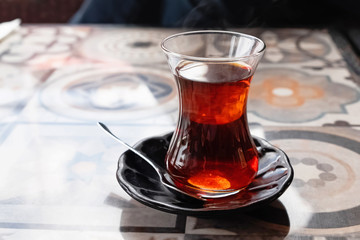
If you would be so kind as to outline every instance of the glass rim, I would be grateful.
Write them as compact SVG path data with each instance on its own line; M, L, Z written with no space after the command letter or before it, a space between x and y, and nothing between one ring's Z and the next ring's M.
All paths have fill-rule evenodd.
M266 43L259 38L248 34L233 31L221 30L196 30L194 31L181 32L179 33L173 34L169 36L162 40L161 45L162 50L166 53L166 54L175 56L181 58L185 60L207 62L232 62L239 61L259 56L263 54L266 48ZM205 57L197 57L189 55L178 53L170 50L164 45L167 41L177 37L182 36L198 34L208 34L210 33L215 33L225 34L244 37L255 40L263 44L262 48L258 51L252 54L244 56L236 57L214 57L209 58Z

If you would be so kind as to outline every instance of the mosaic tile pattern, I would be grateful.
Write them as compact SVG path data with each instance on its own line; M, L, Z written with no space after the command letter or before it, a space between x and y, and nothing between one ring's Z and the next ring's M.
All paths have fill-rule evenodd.
M271 205L251 212L213 218L200 218L169 214L146 207L132 199L119 187L115 177L118 157L126 150L100 131L95 123L102 120L128 143L133 144L144 138L167 133L173 130L177 119L177 99L176 84L168 69L165 57L158 46L165 36L183 30L127 28L111 26L45 26L28 25L0 42L0 154L1 158L0 179L0 239L134 239L164 240L177 239L296 239L356 239L360 237L360 205L356 194L360 189L360 119L360 87L356 84L328 31L311 31L304 29L278 29L274 30L248 29L239 30L261 37L267 43L267 51L253 79L248 104L248 116L253 134L267 139L287 153L295 170L294 182L282 197Z
M249 103L249 112L263 119L277 123L284 124L306 124L317 125L317 122L322 122L331 119L330 116L344 117L349 121L356 121L359 113L356 109L359 109L360 92L355 85L339 83L333 80L333 76L328 74L324 75L312 74L304 70L299 70L293 67L289 68L269 67L271 68L260 68L256 74L252 85ZM349 113L348 108L355 109Z
M160 44L163 39L171 34L176 32L172 30L160 31L157 29L134 29L119 29L111 28L104 32L103 29L94 29L90 37L83 42L77 51L77 53L83 57L98 60L101 56L101 61L130 63L136 65L142 65L147 64L154 65L154 63L164 62L164 55L160 49Z
M320 31L309 31L303 30L291 31L281 30L275 31L268 31L257 33L267 44L267 51L254 77L250 91L248 111L249 111L249 120L266 125L284 125L321 126L343 121L351 125L357 125L360 112L359 98L360 94L358 85L352 81L352 77L346 66L345 62L331 39L330 35Z
M39 94L40 105L50 111L57 115L78 119L92 121L97 119L101 113L103 121L121 122L123 120L129 119L133 120L144 118L153 117L158 114L173 113L177 111L177 99L175 82L169 77L167 72L151 69L128 67L123 68L92 65L80 68L78 67L65 72L58 71L55 76L49 78Z

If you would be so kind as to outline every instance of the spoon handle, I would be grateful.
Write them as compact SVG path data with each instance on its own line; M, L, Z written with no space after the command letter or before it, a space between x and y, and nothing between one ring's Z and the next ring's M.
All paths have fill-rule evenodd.
M109 135L118 142L120 143L147 162L156 172L159 177L161 183L166 187L179 193L198 199L203 200L203 198L199 195L191 195L188 193L177 188L173 183L165 169L162 168L154 162L150 160L147 156L144 155L122 140L112 133L108 127L104 124L100 122L97 122L98 126Z
M146 156L141 153L125 142L112 133L108 127L104 124L100 122L96 123L108 134L114 139L126 147L134 153L136 154L144 160L154 168L159 176L160 177L162 178L163 171L164 170L157 165L157 164L152 161Z

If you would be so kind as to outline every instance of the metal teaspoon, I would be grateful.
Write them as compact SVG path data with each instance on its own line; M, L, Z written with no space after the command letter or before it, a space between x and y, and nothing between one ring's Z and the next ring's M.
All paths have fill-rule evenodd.
M199 199L204 200L201 196L196 195L196 196L192 195L177 188L169 182L169 176L165 169L164 169L159 166L154 162L140 152L138 151L128 144L112 133L108 127L104 124L100 122L96 123L108 134L114 139L126 147L134 153L136 154L148 163L156 172L159 177L161 183L166 187L170 189L178 192L185 195L190 196L190 197Z

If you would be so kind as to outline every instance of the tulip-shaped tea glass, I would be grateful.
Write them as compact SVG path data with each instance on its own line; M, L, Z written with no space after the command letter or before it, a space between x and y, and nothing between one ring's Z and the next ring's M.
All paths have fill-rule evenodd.
M177 83L179 99L179 114L177 126L171 141L166 157L166 164L167 170L176 186L194 196L207 199L223 197L238 193L252 182L258 170L258 155L248 127L246 108L250 84L259 61L265 50L265 43L256 37L240 33L225 31L192 31L173 35L165 39L161 45Z

